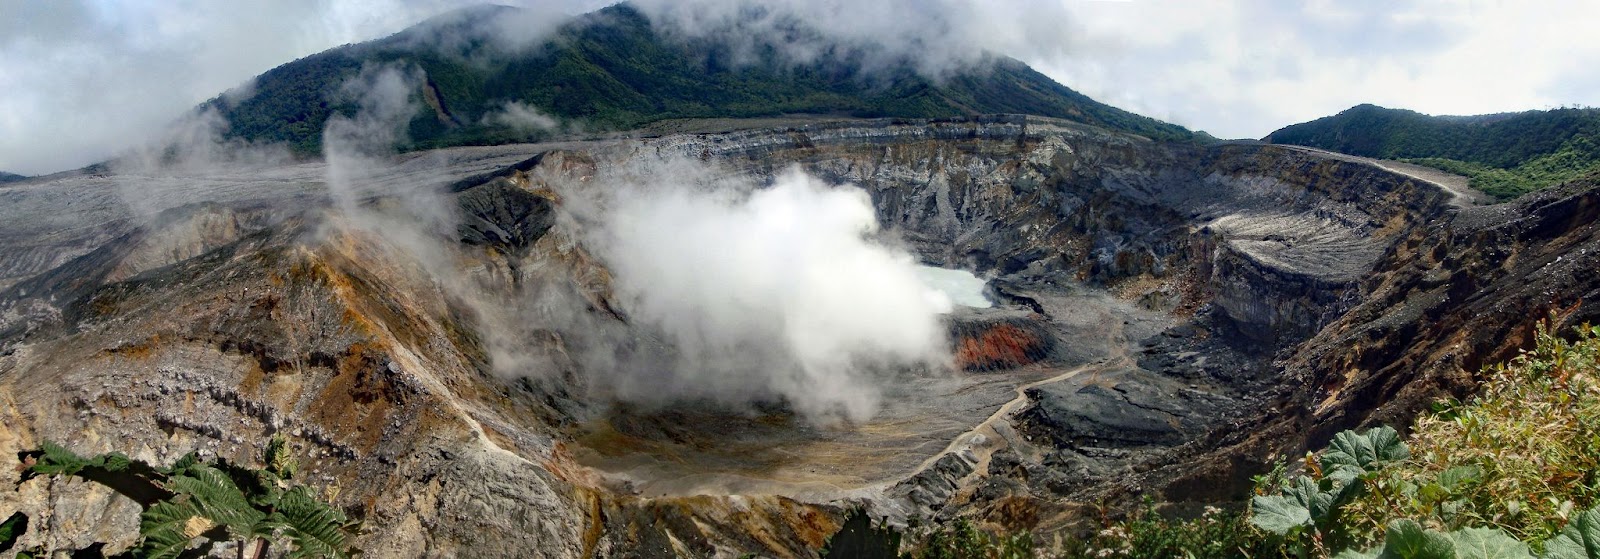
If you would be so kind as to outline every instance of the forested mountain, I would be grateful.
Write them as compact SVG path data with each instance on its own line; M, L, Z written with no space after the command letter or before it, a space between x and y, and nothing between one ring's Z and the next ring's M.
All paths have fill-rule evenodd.
M1062 118L1161 139L1185 140L1195 136L1184 128L1107 106L1057 83L1016 60L995 56L985 63L935 81L919 74L907 63L886 69L866 69L861 51L843 46L810 62L798 63L785 58L774 44L757 45L753 56L721 42L666 34L635 8L623 3L567 21L544 44L510 50L497 45L489 27L499 19L517 16L516 7L482 6L448 13L381 40L340 47L285 64L257 78L252 94L240 102L223 95L201 106L216 108L227 119L232 137L288 143L299 152L318 152L324 123L335 112L354 113L354 105L339 89L365 66L390 62L419 69L427 81L409 130L410 148L523 141L545 133L501 124L491 117L513 101L586 130L624 130L667 118L748 117L802 113L878 117L942 117L990 113L1022 113Z
M1468 116L1431 116L1412 111L1362 104L1335 115L1279 129L1264 138L1268 142L1302 145L1368 157L1407 160L1471 177L1473 186L1503 200L1600 170L1600 108L1575 108Z

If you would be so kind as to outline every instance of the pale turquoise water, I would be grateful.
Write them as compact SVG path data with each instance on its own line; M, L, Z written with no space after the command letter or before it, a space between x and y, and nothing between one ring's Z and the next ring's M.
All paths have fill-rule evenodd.
M989 308L993 304L982 294L986 281L967 271L920 265L916 269L917 276L926 286L947 295L955 305L980 308Z

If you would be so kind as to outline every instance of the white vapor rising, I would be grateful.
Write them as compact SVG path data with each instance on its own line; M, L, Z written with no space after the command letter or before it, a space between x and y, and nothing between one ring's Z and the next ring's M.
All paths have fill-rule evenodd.
M511 101L503 104L500 110L485 115L482 120L486 124L505 127L519 134L525 135L540 132L547 132L557 130L561 124L554 118L531 106L520 102Z
M674 347L675 359L652 367L624 367L613 388L620 399L636 401L707 399L734 406L779 398L813 421L866 420L876 411L882 375L909 367L940 367L950 361L939 313L950 311L951 301L919 282L911 255L875 239L879 228L868 194L855 186L829 186L795 169L783 174L768 189L688 178L703 172L681 163L655 169L626 184L607 183L613 203L599 218L588 242L612 270L623 311L635 325L653 328Z
M348 214L354 212L357 201L356 186L370 178L372 170L382 168L386 163L381 159L392 154L404 136L406 126L419 107L413 96L423 79L417 69L388 65L364 67L358 76L341 85L340 96L356 102L360 109L352 118L336 114L325 123L323 135L323 152L326 160L330 193L338 207Z

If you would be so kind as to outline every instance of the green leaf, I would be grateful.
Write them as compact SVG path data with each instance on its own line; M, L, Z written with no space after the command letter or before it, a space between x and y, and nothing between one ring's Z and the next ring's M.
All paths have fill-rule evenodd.
M217 524L226 526L231 536L240 539L261 535L262 524L266 519L266 514L254 508L245 495L234 483L230 477L219 469L203 464L198 464L188 467L185 475L171 477L168 482L168 488L178 494L190 497L202 515Z
M351 556L347 551L345 530L349 522L342 512L316 498L305 486L297 486L283 494L279 507L275 515L284 536L290 539L294 549L286 556L292 559L303 558L346 558Z
M52 442L45 441L39 450L24 452L19 455L27 466L21 477L22 482L40 475L63 475L76 476L105 486L145 506L170 497L171 493L159 485L166 476L158 470L141 461L132 460L122 453L110 453L88 458L80 456Z
M1600 559L1600 508L1594 508L1573 516L1562 532L1545 542L1545 559Z
M1347 549L1335 554L1331 559L1377 559L1381 550L1375 549L1364 551L1360 551L1353 549Z
M12 514L7 520L0 524L0 553L9 550L14 546L16 541L27 532L29 517L25 514L19 511Z
M1255 497L1252 502L1251 522L1264 530L1281 535L1288 535L1306 527L1310 527L1330 517L1336 505L1334 492L1323 491L1317 482L1306 476L1297 476L1289 481L1281 490L1279 495Z
M1328 448L1321 457L1321 464L1325 472L1330 473L1344 469L1353 469L1358 472L1365 473L1382 463L1409 458L1409 451L1395 430L1387 426L1379 426L1361 434L1351 431L1345 431L1335 435Z
M198 452L192 451L182 456L169 467L165 468L157 468L162 473L168 475L181 475L191 466L200 462Z
M143 541L140 547L143 556L149 559L166 559L178 557L193 542L195 529L206 525L198 519L203 519L204 515L188 496L181 496L173 500L157 503L141 513L140 532L143 537Z
M1430 503L1435 503L1443 500L1449 497L1450 491L1440 484L1434 483L1428 483L1418 488L1417 495L1423 502Z
M1531 559L1531 554L1528 545L1512 537L1499 529L1489 528L1466 528L1448 534L1454 545L1456 559Z
M1271 495L1252 498L1250 523L1263 530L1279 535L1289 535L1311 525L1311 514L1309 508L1287 497L1280 495Z
M1383 559L1454 559L1455 552L1452 540L1446 535L1426 530L1417 522L1407 519L1401 519L1390 523L1386 531L1384 546L1378 558Z
M98 456L91 460L91 464L98 465L108 472L115 473L128 472L132 466L132 461L125 455L119 452L114 452Z
M1285 487L1283 494L1294 500L1301 506L1308 510L1313 522L1320 522L1329 518L1335 507L1335 493L1323 490L1317 482L1306 476L1298 476Z
M1457 491L1469 484L1479 481L1482 476L1482 469L1476 465L1453 466L1439 475L1437 484L1452 492Z
M24 474L23 482L35 475L73 475L90 464L88 460L50 441L44 441L39 451L31 457L36 461Z
M280 434L276 434L270 439L264 454L265 470L284 479L293 478L298 465L288 447L286 438Z

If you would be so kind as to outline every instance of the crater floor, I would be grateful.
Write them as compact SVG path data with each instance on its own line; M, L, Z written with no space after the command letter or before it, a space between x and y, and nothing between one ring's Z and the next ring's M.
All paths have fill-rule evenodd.
M621 411L573 427L568 453L581 464L594 468L618 486L644 496L778 494L812 502L875 495L925 469L946 452L967 452L975 463L983 464L988 454L1016 439L1016 431L1009 426L1010 417L1028 402L1025 390L1132 365L1129 354L1138 340L1168 327L1176 320L1167 314L1143 309L1098 290L1045 288L1018 292L1043 303L1048 314L1041 316L1061 345L1052 359L1015 369L987 372L958 371L909 373L881 383L881 408L869 422L821 427L781 412L759 415L705 413L688 406L659 411ZM992 312L969 308L961 312L971 318Z

